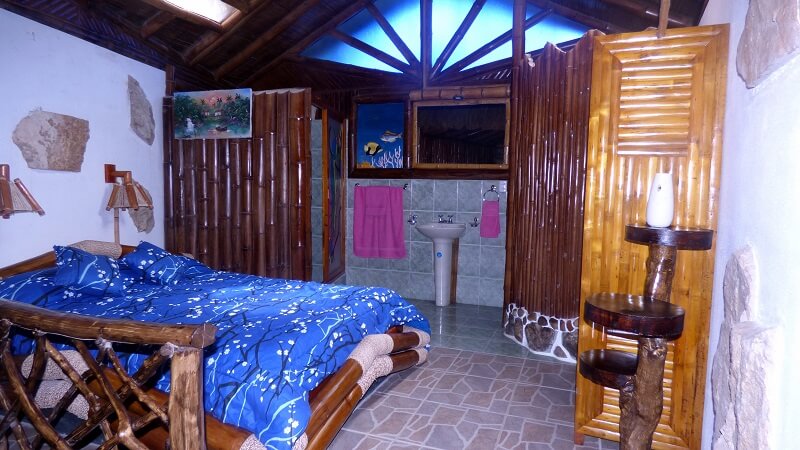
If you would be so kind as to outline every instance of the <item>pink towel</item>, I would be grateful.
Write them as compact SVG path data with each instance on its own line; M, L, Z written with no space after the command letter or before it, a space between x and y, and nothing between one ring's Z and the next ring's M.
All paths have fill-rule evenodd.
M497 238L500 233L499 201L494 201L490 200L482 202L482 208L480 226L480 236L486 238Z
M403 210L403 191L402 187L380 186L355 186L354 192L353 243L353 251L356 256L364 258L383 258L398 259L405 258L406 252L404 237Z

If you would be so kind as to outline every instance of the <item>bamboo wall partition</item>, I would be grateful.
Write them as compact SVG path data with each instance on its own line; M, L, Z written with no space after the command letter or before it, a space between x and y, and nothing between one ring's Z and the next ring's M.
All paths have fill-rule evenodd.
M562 318L575 318L579 310L581 248L582 242L584 185L592 59L592 39L601 32L591 30L567 53L549 43L538 58L520 66L518 81L515 85L516 113L512 120L512 153L510 159L508 224L505 305L512 303L529 311Z
M654 31L606 36L595 39L586 184L581 286L581 298L596 292L617 292L641 295L644 287L648 247L625 242L626 224L644 224L648 189L655 172L672 172L675 185L675 225L716 230L722 144L722 130L727 72L728 26L718 26L672 29L659 39ZM655 449L700 448L707 359L709 320L714 268L714 247L709 251L679 251L675 267L671 300L685 309L683 336L669 344L664 383L664 410L654 436ZM619 407L617 391L597 385L578 374L575 419L576 441L580 441L582 434L618 440ZM594 348L606 348L636 352L636 342L607 334L603 328L582 321L579 330L579 352Z
M253 93L253 139L172 140L172 98L166 98L164 106L165 130L164 169L166 246L169 251L190 253L202 262L214 268L264 276L308 280L311 276L310 141L311 95L307 88Z

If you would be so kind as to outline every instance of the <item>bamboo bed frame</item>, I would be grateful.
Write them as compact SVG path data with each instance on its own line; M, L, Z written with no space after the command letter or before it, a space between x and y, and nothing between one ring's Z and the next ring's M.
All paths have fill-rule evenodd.
M210 324L194 325L169 325L127 320L105 319L53 311L10 300L0 299L0 410L0 448L7 441L9 432L19 441L32 442L35 449L39 438L60 449L72 448L81 438L99 426L104 435L106 445L122 444L131 449L161 448L182 449L248 449L264 448L249 431L224 423L203 412L202 377L203 350L215 341L216 326ZM324 449L330 443L370 386L378 377L409 368L426 360L428 335L417 330L394 326L384 334L367 336L356 348L342 367L310 392L311 416L304 435L294 444L294 449ZM36 403L36 392L48 372L66 373L72 385L57 403L49 417L44 416ZM65 411L79 392L89 405L88 418L65 439L60 437L50 425L50 420ZM127 343L157 346L156 350L135 374L127 374L120 365L112 343ZM32 331L36 342L34 357L28 357L29 369L20 370L22 356L11 354L12 332L19 329ZM47 253L0 269L0 279L25 272L55 266L55 253ZM167 360L171 360L171 394L147 387L148 381ZM66 356L50 343L49 336L61 336L71 339L78 351ZM28 441L18 420L23 416L31 422L40 436ZM80 372L73 367L81 364L80 357L89 369ZM121 246L121 255L130 252L135 247ZM89 352L90 345L99 350L95 359Z

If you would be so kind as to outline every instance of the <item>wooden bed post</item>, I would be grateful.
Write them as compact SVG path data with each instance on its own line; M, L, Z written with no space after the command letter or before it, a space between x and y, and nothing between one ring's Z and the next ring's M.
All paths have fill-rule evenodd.
M195 450L205 450L206 446L202 384L203 350L191 347L178 347L172 357L171 368L171 391L168 412L170 423L170 443L172 449Z

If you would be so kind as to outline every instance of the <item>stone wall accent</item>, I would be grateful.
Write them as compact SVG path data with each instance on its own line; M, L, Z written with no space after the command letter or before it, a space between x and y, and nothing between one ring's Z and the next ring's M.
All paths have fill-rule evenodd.
M137 210L130 208L128 210L129 215L133 221L136 227L138 232L150 233L153 229L155 225L153 208L142 207ZM150 198L153 198L145 187L140 185Z
M737 70L748 88L753 88L788 61L800 52L800 0L750 0L745 22L744 30L739 41L737 53Z
M88 139L89 139L89 121L39 109L33 111L18 123L12 135L12 140L19 148L29 168L38 169L80 172Z
M757 450L774 448L771 423L775 423L775 407L781 403L777 389L781 384L781 363L776 355L783 355L781 328L766 326L757 322L758 310L758 275L756 262L751 248L747 247L732 255L726 267L723 284L724 318L721 328L720 337L712 368L712 394L715 417L712 444L713 450L735 450L740 449Z
M577 354L578 318L565 319L547 316L541 314L537 312L530 313L524 308L511 303L506 307L504 329L504 334L536 354L554 357L560 360L575 363Z
M139 83L136 79L129 75L128 78L128 92L130 107L130 126L134 133L149 145L153 144L155 137L155 122L153 114L152 107Z

